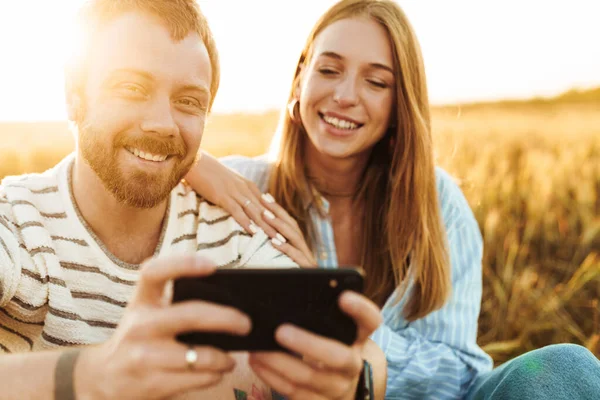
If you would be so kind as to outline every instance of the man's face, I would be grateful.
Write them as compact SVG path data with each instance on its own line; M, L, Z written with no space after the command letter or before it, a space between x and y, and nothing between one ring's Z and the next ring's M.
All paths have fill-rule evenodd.
M165 199L196 161L210 101L211 64L207 50L199 35L192 33L179 42L175 42L168 31L157 18L141 13L127 13L115 19L102 28L91 45L89 64L77 120L79 128L78 150L109 191L122 203L134 207L147 208L155 206Z

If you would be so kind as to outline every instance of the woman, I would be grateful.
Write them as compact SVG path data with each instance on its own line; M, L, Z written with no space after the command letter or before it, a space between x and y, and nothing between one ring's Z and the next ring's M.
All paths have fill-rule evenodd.
M486 376L492 369L492 359L476 344L477 322L480 309L482 241L477 223L461 191L448 174L434 164L426 81L419 45L407 18L397 4L388 0L342 0L327 11L316 24L299 59L290 91L288 110L282 116L275 159L232 157L221 160L231 171L206 154L186 178L199 194L227 209L246 230L255 233L259 226L268 233L275 245L302 266L330 268L357 264L366 270L366 295L382 308L384 323L370 338L385 353L388 365L386 398L460 398L467 395L479 376ZM278 383L294 384L294 379L273 371L266 375L258 375L277 389ZM496 382L488 379L485 390L489 390Z

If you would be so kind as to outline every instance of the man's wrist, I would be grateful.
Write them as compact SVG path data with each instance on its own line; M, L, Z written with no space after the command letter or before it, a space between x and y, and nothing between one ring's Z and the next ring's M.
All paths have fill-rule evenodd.
M105 398L95 391L99 387L94 387L94 383L98 382L101 378L94 372L94 365L99 365L98 360L94 360L97 349L94 345L81 350L73 373L73 388L77 400L96 399Z
M63 351L57 361L54 376L54 398L57 400L76 400L74 382L75 365L76 366L81 350L78 348L69 348Z

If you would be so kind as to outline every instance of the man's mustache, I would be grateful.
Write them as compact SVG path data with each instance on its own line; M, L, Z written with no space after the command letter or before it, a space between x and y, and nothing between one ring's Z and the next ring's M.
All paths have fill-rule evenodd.
M135 137L124 135L119 135L115 141L115 147L134 148L144 152L159 155L177 156L183 158L187 153L187 148L185 144L182 140L164 139L153 137L148 135Z

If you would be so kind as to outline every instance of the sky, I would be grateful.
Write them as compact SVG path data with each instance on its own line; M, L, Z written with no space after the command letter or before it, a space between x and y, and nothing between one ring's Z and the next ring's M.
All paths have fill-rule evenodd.
M600 25L597 21L600 10L600 1L594 0L452 0L397 0L412 23L422 47L431 103L436 104L555 95L571 88L600 86ZM335 1L331 0L198 0L214 32L221 58L222 70L221 86L214 105L214 112L257 112L282 107L288 92L294 67L307 35L318 18ZM0 120L62 120L66 118L64 103L62 67L69 41L69 26L71 18L82 0L38 0L16 1L0 0Z

